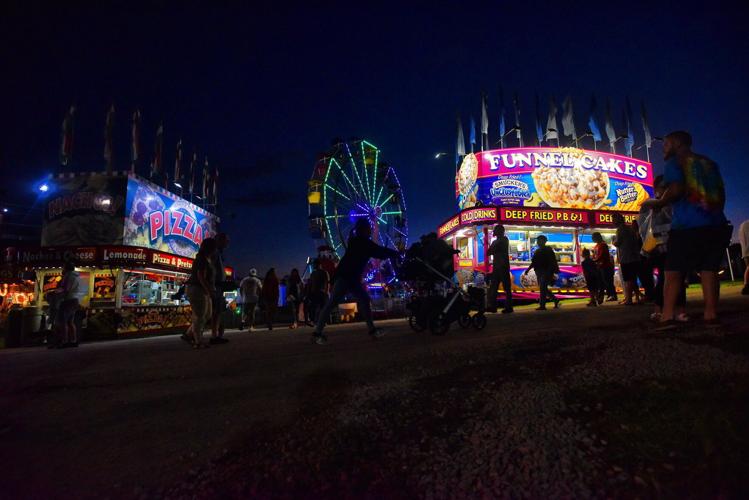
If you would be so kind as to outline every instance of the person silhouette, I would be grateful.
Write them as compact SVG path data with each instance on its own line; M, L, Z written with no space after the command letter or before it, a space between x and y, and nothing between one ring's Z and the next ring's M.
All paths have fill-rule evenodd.
M346 251L336 270L333 281L332 293L319 315L312 338L312 343L323 344L327 343L327 337L322 333L332 310L347 294L353 295L358 304L358 310L366 322L370 336L374 339L381 338L384 334L382 329L375 327L372 318L370 306L370 299L366 288L362 281L362 275L370 258L383 259L394 258L398 256L398 252L378 245L371 240L372 229L369 220L365 218L358 218L348 241Z

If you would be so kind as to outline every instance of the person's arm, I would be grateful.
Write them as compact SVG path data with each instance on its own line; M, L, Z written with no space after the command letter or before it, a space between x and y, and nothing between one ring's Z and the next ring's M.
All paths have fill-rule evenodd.
M612 241L612 243L615 247L619 248L622 234L622 232L621 228L617 228L615 235Z
M199 268L197 274L198 280L206 293L212 296L215 291L214 284L209 281L207 277L207 270L208 264L206 260L206 263Z
M672 159L664 166L664 181L666 185L666 190L660 198L647 200L642 205L648 208L659 209L672 204L683 196L685 188L684 181L684 174L681 165L676 159Z
M394 258L399 255L397 251L378 245L372 241L368 239L368 253L371 258L381 259L382 260L390 258Z
M493 257L497 252L500 240L498 237L494 242L492 242L487 251L488 255Z
M535 267L536 262L537 258L536 259L536 254L535 252L532 258L530 264L524 272L524 273L522 274L527 275L530 270ZM539 250L535 251L538 252L538 251Z

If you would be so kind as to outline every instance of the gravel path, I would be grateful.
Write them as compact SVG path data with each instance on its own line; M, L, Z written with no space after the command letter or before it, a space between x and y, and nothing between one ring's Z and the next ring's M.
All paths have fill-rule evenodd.
M615 409L609 416L602 402L580 403L577 394L593 395L593 401L615 399L614 391L627 389L637 398L644 384L660 384L677 402L684 396L668 384L679 386L695 379L719 387L727 380L745 380L749 372L748 349L735 354L720 344L749 336L749 329L740 327L718 333L693 327L674 336L652 335L637 329L596 336L586 340L538 342L513 351L442 356L439 368L414 367L408 374L386 382L356 385L343 402L334 399L303 415L293 426L267 430L249 437L243 445L168 491L169 496L192 498L219 496L370 498L605 498L613 496L639 496L689 497L689 482L710 480L711 470L701 470L698 456L683 456L681 470L669 462L657 470L647 465L657 456L630 457L630 464L620 463L623 453L615 448L619 433L598 434L596 422L627 430L633 422ZM749 484L738 474L707 490L693 490L691 494L732 497ZM726 425L736 425L749 419L744 406ZM747 385L743 383L731 397L749 399ZM733 324L742 325L747 318L745 314L733 318ZM739 452L738 460L749 466L749 455ZM671 462L679 461L672 450L656 450L671 456ZM678 476L687 472L699 474L690 481ZM658 436L648 436L654 446L659 446ZM749 436L745 430L734 447ZM688 407L687 411L703 411L707 408ZM674 426L690 424L682 418Z
M311 346L304 329L254 333L229 332L230 344L197 353L171 337L87 344L76 350L17 349L0 351L0 462L11 465L0 476L0 498L548 498L658 497L663 498L739 498L747 488L749 399L749 314L745 298L729 288L725 294L726 328L709 332L695 325L676 335L654 335L646 320L647 308L623 308L612 304L593 310L572 303L545 314L519 308L516 314L491 316L486 331L452 331L443 337L412 333L403 321L387 322L388 336L373 343L359 325L331 327L328 346Z

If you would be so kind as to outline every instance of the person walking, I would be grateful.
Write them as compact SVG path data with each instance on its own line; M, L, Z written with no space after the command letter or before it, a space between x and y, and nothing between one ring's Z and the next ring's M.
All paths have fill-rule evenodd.
M369 220L363 217L357 219L353 230L348 240L346 251L337 268L331 295L320 314L311 340L318 345L327 343L327 337L322 333L332 310L346 294L351 294L356 298L359 310L367 325L370 336L374 339L382 337L384 333L382 329L375 327L372 319L369 295L361 279L365 268L370 258L383 259L393 259L398 256L398 252L378 245L371 240L371 226Z
M745 267L743 282L742 295L749 295L749 220L745 220L739 227L738 234L742 255L742 257Z
M223 313L226 309L227 304L224 296L224 292L229 290L224 270L224 265L223 252L229 245L230 240L226 233L218 233L215 237L217 251L212 256L212 264L214 271L215 286L212 298L211 321L211 344L221 344L229 342L224 337ZM232 288L236 289L236 285Z
M215 270L213 266L213 257L217 250L217 244L215 238L205 238L201 243L199 250L193 262L190 276L186 282L185 293L190 303L192 314L192 321L187 333L183 336L183 340L189 340L192 336L192 345L195 350L210 346L203 341L203 332L207 323L212 319L212 299L216 293L215 284Z
M535 310L546 310L545 303L549 300L553 301L555 309L559 308L560 302L558 298L550 292L548 287L554 281L554 275L559 272L558 264L554 250L550 247L546 246L547 240L547 236L539 235L536 240L538 248L534 253L532 257L531 263L524 272L526 276L531 269L535 269L536 275L540 290L539 307Z
M513 313L512 298L512 279L510 271L509 246L509 240L505 234L505 227L501 224L497 224L493 230L493 234L496 238L489 247L488 253L492 258L493 265L490 277L490 284L488 294L488 304L487 311L492 312L497 312L497 296L500 282L506 297L502 313Z
M262 283L257 276L257 270L253 268L249 270L249 275L240 282L240 296L243 302L242 307L242 321L240 329L247 327L250 332L254 330L255 316L262 288Z
M624 299L621 303L624 305L633 305L633 295L637 286L638 267L641 259L640 252L641 248L638 244L638 237L630 226L627 225L622 214L618 213L613 213L612 219L616 227L616 234L613 242L616 247L622 276Z
M586 248L582 250L582 255L583 259L581 265L588 290L590 296L590 300L587 306L592 307L598 306L598 292L600 285L600 273L595 263L592 259L590 250Z
M75 264L69 260L64 263L61 281L58 285L59 293L59 305L55 319L55 326L59 341L56 347L61 348L78 347L78 342L77 329L75 323L75 318L80 306L79 301L81 297L80 280L80 275L75 269Z
M704 301L703 319L706 325L719 325L718 312L719 288L718 271L731 236L732 228L724 215L725 195L725 186L717 163L705 156L692 151L692 137L687 131L677 131L669 134L663 139L665 192L661 198L646 200L644 204L652 209L672 205L673 213L666 257L665 272L664 304L658 330L670 329L676 326L676 305L685 276L692 271L699 271Z
M273 330L273 323L278 306L279 296L279 281L274 268L270 268L264 278L260 295L265 311L265 319L269 330Z
M289 327L291 329L296 329L298 326L298 320L300 309L302 305L302 300L303 284L298 269L294 268L291 272L287 282L286 295L286 300L290 308L292 316L292 322Z
M610 254L609 248L599 231L592 234L592 239L595 244L593 251L593 260L598 267L601 278L601 284L598 294L598 300L599 304L603 302L605 292L607 301L618 301L617 296L616 289L614 285L614 264Z
M665 264L668 241L668 235L671 227L672 213L671 205L653 209L646 207L641 208L639 217L642 222L638 225L641 229L641 236L644 242L643 251L646 255L648 268L654 269L657 274L657 278L652 294L654 310L650 317L654 321L659 322L662 313L665 273ZM677 314L675 320L685 322L689 319L685 312L686 306L686 285L682 282L681 290L677 299ZM654 181L654 193L656 199L662 197L665 191L663 176L659 174ZM649 216L648 229L644 223Z
M328 272L321 268L319 259L314 259L312 265L313 269L309 277L307 285L308 289L309 318L311 322L316 323L319 318L318 316L320 311L324 306L328 298L330 279Z
M644 291L644 295L643 302L651 304L654 300L654 294L655 282L653 273L654 269L651 262L643 248L644 244L643 232L640 228L640 220L643 216L638 213L638 219L633 221L631 226L637 237L638 243L640 250L640 260L638 268L638 279ZM635 292L640 291L637 286Z

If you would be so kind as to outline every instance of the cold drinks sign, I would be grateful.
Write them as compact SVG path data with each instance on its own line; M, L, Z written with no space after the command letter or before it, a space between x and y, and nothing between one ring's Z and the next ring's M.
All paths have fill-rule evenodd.
M456 178L456 193L461 210L478 205L490 205L595 210L638 211L641 203L652 195L653 172L651 164L638 159L602 152L570 148L533 147L495 150L465 155Z

